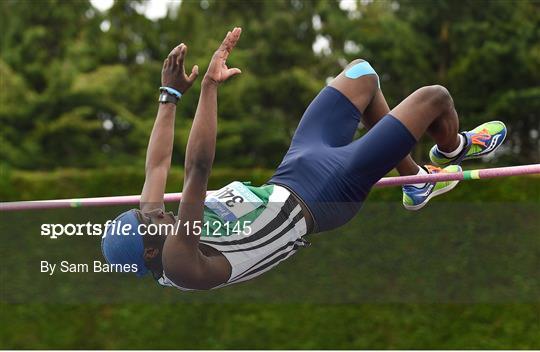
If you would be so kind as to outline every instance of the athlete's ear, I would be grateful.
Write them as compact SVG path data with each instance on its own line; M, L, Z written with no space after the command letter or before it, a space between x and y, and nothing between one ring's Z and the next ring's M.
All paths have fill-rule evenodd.
M149 260L153 259L158 256L160 251L158 248L152 247L145 247L144 249L143 258L147 261L151 261Z

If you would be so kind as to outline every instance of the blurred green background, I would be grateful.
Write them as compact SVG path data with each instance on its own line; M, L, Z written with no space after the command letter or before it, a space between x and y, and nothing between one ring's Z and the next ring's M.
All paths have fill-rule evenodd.
M156 111L162 59L181 41L189 45L187 65L199 64L202 72L226 31L236 25L244 28L243 36L229 62L244 73L221 87L219 101L219 126L216 165L209 187L214 188L236 179L264 183L279 163L305 107L330 77L336 76L348 62L358 57L370 61L381 76L381 85L391 107L422 85L437 84L448 86L465 129L489 119L506 121L510 137L490 165L513 165L540 162L540 1L300 1L195 1L167 2L167 16L158 18L147 16L153 2L117 0L106 10L97 1L5 0L0 3L0 201L133 194L140 192L144 176L144 153ZM117 275L118 292L112 283L94 284L93 279L45 281L37 273L40 258L69 252L70 258L100 257L98 241L50 243L38 236L41 222L69 222L100 221L114 215L119 209L102 209L0 214L1 258L0 348L513 348L540 348L539 241L540 178L532 177L464 183L420 214L411 215L399 209L400 189L375 190L368 199L374 204L344 229L313 238L314 246L259 280L225 290L223 301L203 295L158 290L152 284ZM167 191L180 191L185 147L200 88L196 83L179 104L172 169ZM428 139L415 147L414 158L425 162L430 143ZM406 261L424 256L444 259L442 266ZM334 289L348 296L329 300ZM482 254L479 266L473 265L477 252ZM469 287L471 299L459 298ZM453 288L458 298L442 294ZM488 166L485 160L466 168ZM381 296L361 294L380 289ZM466 219L462 228L451 222ZM57 299L46 300L47 294L58 294ZM117 292L119 299L102 299ZM363 259L377 253L367 264ZM444 283L448 274L454 281ZM441 223L440 215L450 215Z
M392 107L422 85L442 84L448 87L454 98L464 128L472 128L482 121L498 118L508 123L510 133L505 152L499 155L516 164L540 159L538 136L540 128L540 3L536 1L321 1L184 1L172 6L168 17L151 20L142 15L143 1L116 1L107 12L98 12L89 1L27 1L5 0L0 3L2 35L0 69L2 89L0 115L2 134L1 162L3 167L37 170L71 167L92 168L125 164L143 165L145 149L155 114L162 61L173 47L181 42L189 44L188 65L198 64L204 73L211 56L228 29L236 25L244 28L242 38L230 59L230 65L240 67L244 73L221 87L219 102L219 131L216 166L275 168L288 147L291 136L306 106L322 87L328 77L336 76L349 61L359 57L370 61L381 76L383 91ZM175 165L182 165L187 136L198 98L199 84L182 98L178 113L174 159ZM426 145L422 145L415 151L418 157L425 155Z

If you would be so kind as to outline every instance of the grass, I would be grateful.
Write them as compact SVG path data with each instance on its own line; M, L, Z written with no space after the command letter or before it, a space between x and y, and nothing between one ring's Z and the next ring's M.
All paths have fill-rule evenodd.
M540 178L525 177L483 181L464 182L448 195L438 198L421 212L411 213L400 209L398 189L375 190L359 216L342 229L310 237L312 245L264 276L243 284L212 292L184 293L159 287L149 278L140 280L122 274L57 274L50 277L39 272L39 260L85 262L100 259L99 238L62 238L54 241L38 235L42 222L65 223L104 222L121 208L74 209L20 213L0 213L2 281L0 311L0 347L35 349L65 348L176 349L246 349L253 348L288 349L304 348L327 349L540 349L540 218Z

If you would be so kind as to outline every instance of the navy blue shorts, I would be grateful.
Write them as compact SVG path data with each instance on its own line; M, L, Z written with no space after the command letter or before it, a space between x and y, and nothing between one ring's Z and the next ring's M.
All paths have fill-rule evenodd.
M346 223L357 213L373 185L397 165L411 150L416 143L415 138L401 122L391 115L386 115L362 137L352 141L362 113L337 89L328 86L322 90L309 106L303 116L292 140L291 145L282 162L268 183L283 185L295 193L302 199L312 213L315 224L314 232L327 231L338 227Z

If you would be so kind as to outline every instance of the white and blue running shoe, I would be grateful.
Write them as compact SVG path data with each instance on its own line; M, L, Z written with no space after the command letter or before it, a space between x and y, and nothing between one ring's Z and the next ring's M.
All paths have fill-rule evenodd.
M402 187L403 193L403 205L408 210L418 210L425 206L431 198L441 195L453 189L460 181L442 181L440 182L429 182L420 188L413 185L405 185ZM443 169L426 164L425 169L431 174L443 172L461 172L462 170L459 165L450 165Z
M470 131L461 132L461 135L465 137L465 145L462 151L457 156L450 158L441 153L436 145L431 148L429 155L432 162L438 165L443 166L454 164L460 164L465 160L473 159L488 155L497 149L504 141L507 134L507 130L505 124L500 121L491 121L483 124Z

